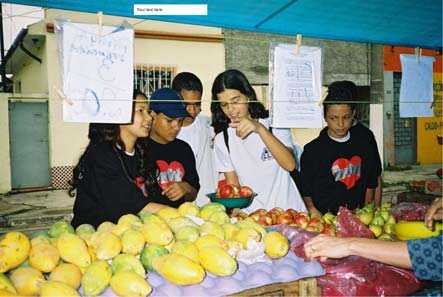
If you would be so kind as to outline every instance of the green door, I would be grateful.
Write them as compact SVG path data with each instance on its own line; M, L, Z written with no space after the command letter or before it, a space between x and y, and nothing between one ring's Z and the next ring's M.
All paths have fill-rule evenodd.
M11 160L11 181L13 189L36 187L49 187L49 160L48 137L48 104L45 102L9 102L9 109L10 148Z

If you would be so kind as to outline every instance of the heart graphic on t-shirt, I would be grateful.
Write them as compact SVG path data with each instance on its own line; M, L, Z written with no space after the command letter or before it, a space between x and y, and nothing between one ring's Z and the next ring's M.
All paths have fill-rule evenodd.
M181 182L183 177L185 173L184 167L181 163L177 161L173 161L169 163L163 160L158 160L156 161L157 167L158 167L160 172L159 175L159 183L160 187L162 190L166 189L170 185L176 182Z
M358 156L354 156L349 160L345 158L340 158L334 161L332 165L331 171L334 177L335 177L335 181L339 181L346 185L348 190L352 188L360 178L361 174L361 165L362 159Z

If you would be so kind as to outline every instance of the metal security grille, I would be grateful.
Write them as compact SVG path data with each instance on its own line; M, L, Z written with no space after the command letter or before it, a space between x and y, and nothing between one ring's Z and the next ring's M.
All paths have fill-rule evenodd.
M393 77L394 91L394 130L395 152L395 163L398 165L408 165L416 163L416 118L400 118L399 109L400 86L402 74L398 72L395 72Z
M171 86L174 77L176 72L176 68L172 66L140 64L136 64L134 68L134 89L137 89L145 93L148 97L157 89Z
M401 85L401 73L397 72L394 75L394 121L395 143L397 145L414 145L415 123L415 118L400 118L399 109L400 83Z

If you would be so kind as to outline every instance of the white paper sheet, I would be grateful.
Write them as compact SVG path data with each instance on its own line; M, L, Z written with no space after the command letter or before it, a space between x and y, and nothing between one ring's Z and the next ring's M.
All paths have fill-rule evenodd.
M98 25L63 22L61 33L61 59L63 67L63 93L68 99L63 102L63 121L73 122L127 123L131 121L132 109L133 81L133 29L119 27L103 26L101 30L101 37L98 36ZM72 100L72 105L67 103Z
M411 55L401 54L400 57L402 69L402 74L399 105L400 117L428 117L433 116L432 104L433 100L433 80L432 76L434 57L422 56L418 59L415 55Z
M299 128L318 128L322 127L322 108L319 102L321 96L322 74L322 55L321 48L301 46L298 54L295 53L295 45L291 44L278 44L271 47L271 56L270 63L272 64L270 68L272 73L270 76L271 94L271 103L270 107L273 127Z

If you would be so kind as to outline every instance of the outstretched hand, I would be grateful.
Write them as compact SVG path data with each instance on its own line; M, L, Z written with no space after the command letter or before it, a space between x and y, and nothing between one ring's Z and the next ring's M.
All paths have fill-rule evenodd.
M437 197L428 209L425 215L425 222L426 226L430 229L432 229L434 220L442 220L443 216L443 204L442 197L438 198Z
M232 128L236 129L236 135L242 139L244 139L250 134L258 131L261 125L258 121L248 118L244 118L237 122L232 122L228 125Z

